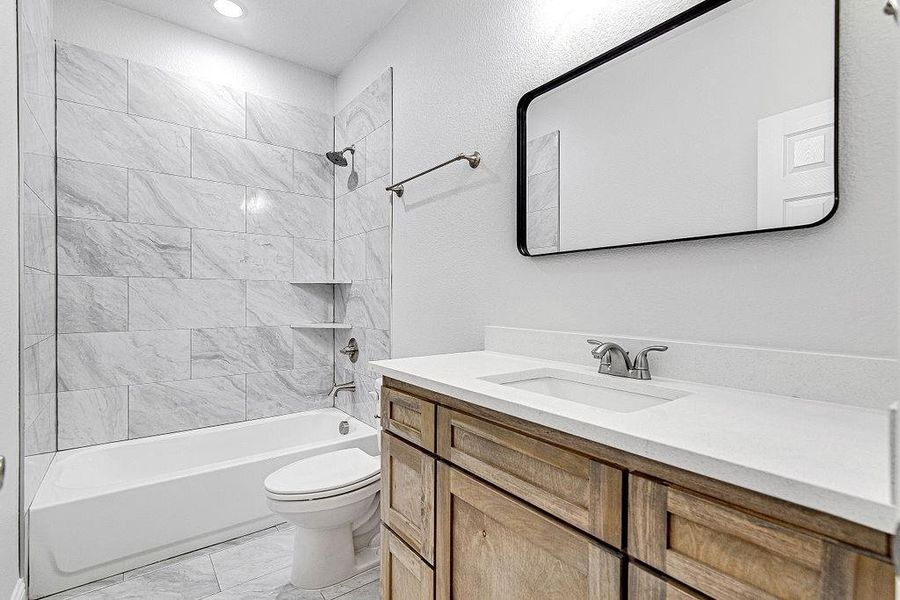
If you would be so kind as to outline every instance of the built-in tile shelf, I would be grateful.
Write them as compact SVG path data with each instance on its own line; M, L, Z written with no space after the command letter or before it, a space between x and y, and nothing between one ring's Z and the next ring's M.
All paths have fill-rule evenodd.
M352 325L345 323L300 323L298 324L292 324L290 328L297 329L351 329Z
M295 285L349 285L353 282L349 280L312 280L310 281L290 281L290 284Z

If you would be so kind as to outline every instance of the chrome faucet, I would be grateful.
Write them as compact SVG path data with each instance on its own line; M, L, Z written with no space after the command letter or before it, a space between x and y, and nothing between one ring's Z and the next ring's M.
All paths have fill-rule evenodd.
M651 376L647 354L654 351L663 352L668 350L668 346L651 346L643 349L636 355L633 363L628 352L618 344L613 342L604 342L594 339L588 339L587 343L595 346L591 352L593 357L600 361L598 373L641 380L650 380Z
M339 392L354 392L356 388L355 382L351 381L351 382L340 384L335 383L329 395L333 403Z

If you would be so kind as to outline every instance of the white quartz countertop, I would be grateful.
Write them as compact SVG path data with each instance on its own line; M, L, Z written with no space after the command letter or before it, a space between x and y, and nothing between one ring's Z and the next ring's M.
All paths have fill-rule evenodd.
M577 436L843 518L891 534L896 524L896 509L891 504L889 412L654 377L651 383L691 393L685 397L635 412L620 413L485 381L479 378L538 368L554 368L608 378L587 367L493 352L464 353L386 360L370 363L382 375Z

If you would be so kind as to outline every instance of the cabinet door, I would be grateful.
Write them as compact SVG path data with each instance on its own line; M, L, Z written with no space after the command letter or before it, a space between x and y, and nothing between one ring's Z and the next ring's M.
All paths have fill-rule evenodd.
M442 462L438 467L438 511L436 575L436 596L442 600L618 600L620 595L621 558L579 531L545 515L498 490Z
M570 450L553 445L506 428L444 407L438 407L438 452L441 457L490 483L617 548L621 547L622 497L622 471Z
M382 526L381 549L381 600L434 600L434 570L418 556L386 527Z
M382 426L392 433L430 452L435 452L435 405L430 402L391 388L383 387L381 397Z
M632 563L628 567L628 600L702 600L700 596L672 582L656 576L649 571Z
M433 564L434 556L434 505L435 459L416 448L387 433L382 433L382 520L402 539L428 562Z
M641 561L714 598L742 600L888 600L894 597L893 570L889 564L859 553L849 548L743 511L643 477L631 476L629 495L629 553Z

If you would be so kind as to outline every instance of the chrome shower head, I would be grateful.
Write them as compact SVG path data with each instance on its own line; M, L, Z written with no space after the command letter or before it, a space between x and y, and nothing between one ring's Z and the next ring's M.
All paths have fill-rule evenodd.
M348 165L348 162L344 155L348 150L352 156L355 152L355 146L351 145L340 151L332 151L326 152L326 156L329 161L338 166L344 167Z

